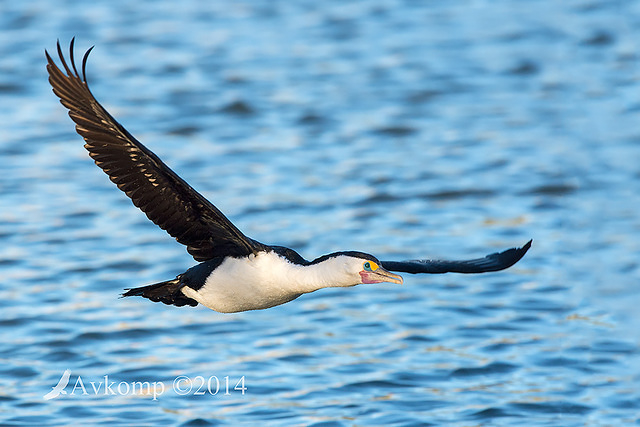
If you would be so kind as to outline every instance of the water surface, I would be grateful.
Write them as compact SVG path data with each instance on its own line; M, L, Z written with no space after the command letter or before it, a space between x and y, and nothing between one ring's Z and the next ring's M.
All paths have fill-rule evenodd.
M0 18L0 110L3 136L0 140L0 361L0 423L7 425L124 424L217 425L264 422L273 425L629 425L640 420L639 286L640 224L640 95L637 42L640 38L640 3L619 1L449 2L363 1L295 2L115 2L33 1L5 3ZM68 117L48 86L43 49L53 50L58 37L64 46L76 35L78 52L95 44L87 69L93 93L127 128L229 216L247 235L267 243L291 246L308 258L339 250L364 250L384 259L479 256L534 240L532 251L509 271L483 275L406 276L404 286L386 284L322 290L270 310L224 315L202 308L175 308L139 299L117 299L123 289L171 278L195 264L182 247L147 220L89 159ZM166 386L160 396L123 392L137 381ZM43 399L67 369L71 370L66 395ZM93 392L91 382L117 385ZM203 388L199 378L221 388ZM246 390L235 389L242 377Z

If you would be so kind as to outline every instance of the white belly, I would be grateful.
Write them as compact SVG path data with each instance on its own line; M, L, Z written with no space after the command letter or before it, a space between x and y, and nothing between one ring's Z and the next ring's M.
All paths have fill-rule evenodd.
M304 292L298 285L297 279L306 267L294 264L272 252L260 254L246 258L231 258L227 259L209 275L201 289L195 290L187 286L183 287L182 291L186 296L215 311L226 313L268 308L288 302L298 297Z

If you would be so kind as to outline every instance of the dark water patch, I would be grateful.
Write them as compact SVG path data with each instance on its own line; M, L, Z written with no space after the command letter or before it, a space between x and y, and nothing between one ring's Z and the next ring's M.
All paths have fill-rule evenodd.
M84 266L80 266L69 268L65 270L65 273L72 274L76 274L85 275L89 273L93 273L102 270L102 267L98 265L93 266L85 265Z
M443 306L439 307L435 307L438 311L449 312L466 316L479 317L484 316L485 310L481 307L476 307L454 306Z
M26 141L21 142L17 141L11 144L5 144L0 147L0 154L9 158L14 157L18 158L33 153L33 147ZM2 190L5 197L8 195L20 194L24 188L29 188L34 184L18 180L15 182L11 182L11 185L4 184Z
M501 169L506 168L510 164L510 160L505 158L497 159L486 161L478 165L470 172L475 173L479 173L491 171L493 173L495 173Z
M403 199L396 195L391 194L384 192L377 192L376 194L372 195L354 203L355 206L367 206L375 204L381 204L399 201Z
M328 37L340 42L346 42L357 37L358 33L359 21L351 18L334 15L330 15L325 18L323 27Z
M120 356L124 356L137 355L144 351L140 349L132 347L122 347L109 351L110 356L111 355Z
M414 134L418 132L418 129L409 126L397 125L391 125L389 126L385 126L375 129L375 133L385 136L391 136L400 137L409 136Z
M450 380L447 370L437 370L422 372L418 370L414 371L399 371L394 373L393 375L396 380L403 384L418 386L425 386L431 384Z
M611 358L608 358L598 357L589 360L589 364L592 365L611 365L616 364L619 362Z
M397 348L391 348L380 353L379 356L386 359L391 360L395 360L398 358L403 356L406 350L404 347L399 347Z
M613 7L615 8L617 4L602 0L591 0L583 2L577 3L570 8L578 13L585 14L591 14L599 12L603 12Z
M593 368L589 366L591 362L587 362L583 361L560 356L553 357L537 358L534 363L536 366L549 367L562 367L576 370L581 371L587 373L594 373L599 370Z
M20 259L11 259L3 258L1 259L0 260L0 267L6 267L15 266L15 265L20 263L24 261ZM3 237L1 236L0 236L1 239Z
M371 419L375 425L386 426L410 427L421 426L427 426L440 425L437 423L431 423L418 416L413 416L404 412L395 411L388 413L381 413L379 416L377 415Z
M148 339L159 334L163 334L163 331L159 329L146 329L134 328L132 329L127 329L105 332L88 332L82 333L76 336L73 341L77 343L86 343L88 344L94 342L108 341L112 340L117 341L124 339L128 340L135 339Z
M71 221L75 220L86 219L94 218L98 216L98 212L94 211L88 211L84 210L86 211L78 211L67 214L63 217L67 220L71 220Z
M83 360L85 356L82 354L71 351L65 350L58 351L54 351L50 352L46 355L45 360L52 362L71 362Z
M413 104L421 104L430 102L446 93L442 90L434 89L422 89L424 90L419 90L412 93L407 96L407 102Z
M10 366L8 367L0 367L0 376L4 377L17 378L27 378L34 377L40 374L34 368L21 366L15 367Z
M443 190L424 194L420 196L420 197L437 201L448 201L469 198L485 198L490 197L495 195L495 191L487 189L461 189L459 190Z
M220 108L219 111L223 113L243 116L252 115L256 113L255 109L247 102L243 100L235 100Z
M496 343L485 346L480 349L483 351L489 353L499 353L512 350L513 346L518 344L517 343L507 342L503 342L499 343Z
M24 317L16 318L4 319L0 320L0 327L14 327L27 325L37 321L42 320L42 316L36 316L32 317L26 316L22 316Z
M508 363L502 362L494 362L485 366L468 368L459 368L454 370L451 375L455 377L467 377L483 375L491 375L511 373L519 368L519 366Z
M468 415L468 419L481 420L489 420L497 418L502 418L509 417L509 418L522 416L501 408L491 407L482 410L473 412Z
M607 399L608 403L612 408L623 409L635 409L640 408L640 397L633 397L622 395L621 396L617 396Z
M482 325L482 329L485 329L490 331L503 332L519 331L523 329L518 326L511 324L511 322L503 322L499 323L490 323Z
M486 340L490 339L492 335L490 331L486 330L483 328L478 328L465 326L461 326L455 330L456 337L465 338L475 340Z
M388 380L364 380L366 381L361 381L349 383L344 385L339 388L340 391L355 392L362 389L369 389L387 391L391 389L404 388L408 386L407 384L396 381Z
M148 425L151 424L155 424L154 417L149 417L148 411L142 410L135 411L129 410L127 411L123 411L118 413L118 417L122 420L127 422L131 422L131 420L138 420L143 421L143 423ZM161 417L157 417L158 419Z
M557 285L552 285L554 284L547 286L543 286L536 289L536 293L544 294L548 294L561 293L566 292L568 288L567 286Z
M94 417L98 416L99 412L95 411L90 408L83 406L71 405L73 406L66 406L57 411L57 415L60 416L68 417L72 419L83 418L87 418Z
M403 341L417 342L421 342L425 343L437 341L436 339L429 337L425 335L413 334L407 336L402 338Z
M316 358L315 356L311 354L302 353L299 353L295 354L291 354L284 356L278 358L278 360L285 362L304 363L310 363Z
M265 421L270 420L280 420L292 418L296 416L295 412L291 410L271 408L266 409L258 409L247 411L244 415L253 419Z
M570 194L578 190L577 186L569 184L548 184L544 185L538 186L526 192L525 194L537 195L550 196L561 196Z
M45 406L45 402L44 401L34 400L26 400L24 401L16 404L15 407L21 409L34 409L41 408Z
M531 403L527 402L515 403L510 403L509 406L515 410L522 411L522 416L525 416L537 413L544 413L562 415L569 414L586 415L594 409L589 406L563 401L549 401L547 402L541 402Z
M356 333L360 332L365 333L371 330L384 331L389 329L389 325L382 322L374 321L370 322L361 322L355 323L350 331Z
M532 60L522 60L508 69L507 73L511 75L522 76L528 76L538 74L540 71L540 65L536 62Z
M530 324L540 323L541 319L540 318L536 316L526 315L521 315L509 320L513 323L517 323Z
M161 73L164 74L184 74L185 71L187 71L187 67L185 65L181 64L168 64L163 67ZM169 46L164 46L167 47Z
M258 206L249 206L238 214L244 216L250 216L263 213L274 212L285 212L301 210L322 211L334 208L333 206L325 205L316 205L312 206L307 204L287 203L274 203L274 204Z
M308 112L298 117L298 123L304 125L319 125L327 123L327 118L317 113L312 112Z
M631 343L620 341L603 340L601 341L597 341L593 343L589 350L593 352L605 353L609 353L631 355L637 353L639 349L637 345Z
M583 45L595 47L603 47L611 45L615 42L616 38L612 33L606 30L596 30L586 38L582 42Z
M201 132L202 128L197 125L185 125L183 126L173 127L167 130L167 134L171 135L182 136L191 136Z
M61 425L57 422L53 422L50 415L45 416L43 415L27 415L23 416L19 416L10 418L5 421L7 426L40 426Z
M27 29L36 22L38 18L38 14L33 11L7 11L6 15L4 16L3 25L6 25L6 30L16 30Z
M565 351L571 353L575 353L582 354L587 353L590 351L590 347L585 345L580 345L578 346L573 346L566 349Z
M535 298L529 298L524 300L517 302L512 308L522 311L540 311L560 313L564 312L568 312L573 308L560 302L553 301Z
M7 402L13 402L19 400L15 397L6 395L0 395L0 403ZM4 391L2 392L7 392L5 391Z
M26 90L25 86L20 84L14 83L0 83L0 94L10 95L19 94L25 92Z
M319 421L321 422L317 422L310 424L309 423L309 427L343 427L349 425L338 421Z
M381 399L380 403L399 410L404 410L409 413L413 413L421 411L427 411L445 407L451 406L451 402L429 399L417 399L395 398L390 399Z
M0 239L5 239L9 237L11 237L15 235L15 231L8 231L0 230ZM0 224L2 224L2 226L7 228L11 228L15 227L15 224L3 223L0 220Z
M336 373L347 375L354 374L356 371L358 374L373 373L377 373L381 366L377 363L369 363L362 361L360 362L352 363L339 366L335 368Z
M118 271L130 271L128 272L144 270L149 268L149 263L145 262L133 260L121 260L104 265L106 269Z
M226 424L223 421L211 419L196 418L187 421L179 425L182 427L204 427L211 426L222 425Z

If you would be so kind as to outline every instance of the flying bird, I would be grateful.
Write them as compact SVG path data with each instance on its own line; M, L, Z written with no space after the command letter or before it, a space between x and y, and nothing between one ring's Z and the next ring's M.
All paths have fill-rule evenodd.
M58 41L57 50L61 66L60 68L45 49L50 84L76 126L77 133L84 138L86 148L95 162L149 219L182 244L198 263L173 279L127 290L122 296L141 296L157 302L178 306L195 306L199 303L213 310L226 313L269 308L291 301L304 294L328 287L344 287L385 282L403 284L403 278L391 271L410 273L479 273L503 270L518 262L531 247L531 240L520 248L513 248L481 258L461 261L431 260L381 261L367 253L352 251L334 252L309 262L291 248L263 244L245 235L217 208L168 167L150 150L129 133L95 98L89 88L86 78L87 59L93 47L84 54L80 74L74 59L74 40L72 38L67 62Z
M52 387L52 390L43 396L43 400L49 400L53 399L57 397L61 394L66 394L65 387L68 385L71 372L71 369L66 369L56 385L56 386Z

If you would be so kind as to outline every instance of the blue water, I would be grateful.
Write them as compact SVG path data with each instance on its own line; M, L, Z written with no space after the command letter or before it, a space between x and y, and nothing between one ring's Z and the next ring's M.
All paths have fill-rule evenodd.
M640 61L640 2L584 0L422 2L400 1L179 2L111 0L107 1L3 1L0 22L0 425L134 424L143 425L218 425L245 424L338 426L365 425L493 425L564 426L640 424ZM118 299L122 289L171 278L195 263L182 247L148 221L91 161L47 81L43 49L54 50L58 37L64 46L76 35L78 52L96 44L87 68L93 93L127 128L229 216L247 235L266 243L292 246L309 259L336 250L363 250L388 260L421 257L471 258L534 240L534 247L520 263L505 272L481 275L405 276L404 286L386 284L321 290L285 305L262 311L225 315L202 308L174 308L139 298ZM67 392L47 401L44 397L69 369ZM146 382L166 389L159 395L131 392L132 384Z

